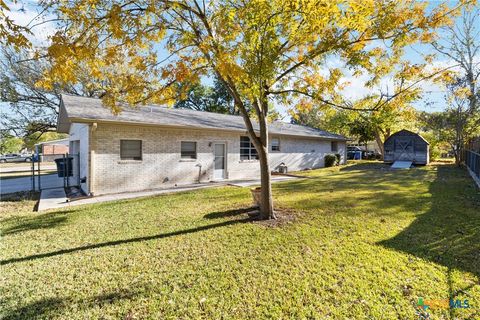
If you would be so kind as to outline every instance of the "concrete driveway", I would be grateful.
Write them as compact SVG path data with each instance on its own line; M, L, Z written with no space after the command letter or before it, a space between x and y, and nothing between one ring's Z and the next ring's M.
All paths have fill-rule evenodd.
M5 194L24 191L30 191L32 188L32 177L19 177L21 178L0 179L0 194ZM41 175L41 184L42 188L63 187L63 178L59 178L56 174ZM36 176L35 183L35 187L38 191L38 176Z

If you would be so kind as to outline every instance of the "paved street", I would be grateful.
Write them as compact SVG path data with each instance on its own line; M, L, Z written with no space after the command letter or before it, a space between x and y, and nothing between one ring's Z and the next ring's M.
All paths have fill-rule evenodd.
M0 174L5 173L17 172L24 171L26 172L31 171L31 163L26 163L28 164L22 163L21 163L13 165L11 164L4 164L0 165ZM56 165L54 164L49 163L47 164L41 164L41 170L56 170ZM35 170L37 170L37 164L35 164Z
M30 191L32 187L32 182L31 177L19 177L21 178L1 179L0 182L0 194L4 194L17 192L24 191ZM56 174L50 174L46 175L41 175L41 182L42 188L61 187L63 186L63 178L59 178ZM38 175L35 180L36 188L38 191Z

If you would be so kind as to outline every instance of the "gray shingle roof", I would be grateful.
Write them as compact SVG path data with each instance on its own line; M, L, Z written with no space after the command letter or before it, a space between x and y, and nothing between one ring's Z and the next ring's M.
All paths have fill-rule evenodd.
M62 103L57 128L59 132L68 132L69 125L73 122L99 122L104 121L154 125L187 128L198 128L246 132L246 128L242 116L229 115L185 109L177 109L154 105L148 105L136 108L125 106L119 115L115 115L107 108L103 106L100 99L74 96L64 94L62 97ZM322 138L336 140L347 140L344 136L305 126L276 121L268 125L271 134ZM255 122L254 126L257 131L259 127Z

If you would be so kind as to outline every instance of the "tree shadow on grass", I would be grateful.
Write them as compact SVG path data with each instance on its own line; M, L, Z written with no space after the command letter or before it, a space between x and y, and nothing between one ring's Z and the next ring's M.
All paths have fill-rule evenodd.
M125 239L111 241L76 247L64 249L56 251L15 258L8 259L0 261L0 265L5 265L13 263L28 261L51 257L66 254L79 252L99 248L115 246L124 244L140 242L153 240L166 238L174 236L193 233L240 223L252 221L250 217L240 219L230 220L213 224L205 225L189 229L175 231L166 233L162 233L154 235Z
M1 194L0 199L3 202L16 202L30 200L38 200L40 196L40 192L32 191L20 191L22 192L18 192L6 194Z
M2 221L2 223L7 223L11 221L17 222L16 224L1 229L0 233L4 236L7 235L19 233L31 230L46 229L53 228L66 223L68 219L67 215L68 211L58 211L60 212L55 212L43 214L31 217L16 217Z
M11 213L16 212L21 209L21 210L36 211L38 208L38 202L40 194L39 192L26 191L28 192L21 192L5 194L0 194L0 204L1 202L0 211L0 216L4 216L3 212L4 213Z
M215 219L231 217L237 216L242 214L255 212L258 211L258 207L247 207L249 208L244 208L228 210L226 211L214 212L204 215L204 218L209 219Z
M442 265L451 269L453 268L469 272L480 278L480 196L475 189L463 170L452 166L443 165L438 167L436 179L430 184L429 191L431 195L431 208L426 213L419 215L414 222L401 232L392 238L378 243L384 247L407 253Z
M384 163L380 161L373 161L371 162L364 162L349 164L348 166L344 166L340 167L339 171L345 171L364 170L381 170L386 171L390 170L390 165Z
M58 314L70 305L76 304L77 305L82 304L93 307L101 307L118 301L131 299L139 294L139 292L120 290L117 292L112 292L99 295L86 299L78 300L70 297L60 298L46 298L35 301L22 306L3 315L2 319L7 320L42 318Z

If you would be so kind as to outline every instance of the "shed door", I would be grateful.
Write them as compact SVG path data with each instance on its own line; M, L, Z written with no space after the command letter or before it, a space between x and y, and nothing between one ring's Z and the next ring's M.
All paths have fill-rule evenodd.
M394 160L409 161L414 161L415 159L415 150L414 145L415 143L414 138L404 137L397 137L394 142L395 142L394 151Z

